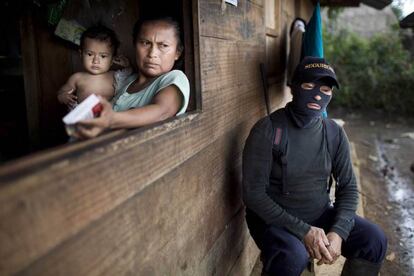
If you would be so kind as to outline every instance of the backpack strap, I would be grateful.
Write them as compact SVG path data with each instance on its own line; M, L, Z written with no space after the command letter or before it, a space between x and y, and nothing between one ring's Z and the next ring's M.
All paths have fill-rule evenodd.
M287 189L287 159L286 155L287 149L287 142L288 138L287 134L287 121L286 114L284 109L280 109L269 115L272 124L273 130L273 149L272 147L273 155L273 160L275 160L281 165L282 173L282 191L284 195L288 195L289 193Z
M340 136L340 126L333 120L328 118L324 118L323 121L327 143L328 145L328 151L331 158L332 165L332 169L333 167L334 161L339 148ZM331 172L329 180L328 188L327 190L329 195L333 182L333 175Z

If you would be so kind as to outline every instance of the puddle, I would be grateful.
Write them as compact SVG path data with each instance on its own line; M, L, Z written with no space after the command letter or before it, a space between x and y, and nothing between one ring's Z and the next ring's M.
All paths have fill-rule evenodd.
M403 257L405 261L410 262L411 267L414 268L414 190L413 186L408 179L402 177L395 165L395 160L390 160L387 154L387 149L393 149L388 146L390 145L383 144L376 139L375 144L378 158L377 167L378 171L382 173L386 182L390 202L394 205L398 217L394 219L395 225L395 229L400 236L400 246L406 249L406 251Z

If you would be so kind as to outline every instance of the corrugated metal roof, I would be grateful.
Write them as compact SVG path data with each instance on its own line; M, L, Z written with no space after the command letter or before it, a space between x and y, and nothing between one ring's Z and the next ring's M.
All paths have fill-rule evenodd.
M323 6L328 6L349 7L358 7L360 3L363 3L374 8L378 9L382 9L392 3L392 0L320 0L320 5ZM313 0L313 1L315 5L318 1L319 0Z
M377 9L382 9L392 3L392 0L362 0L361 2L365 4L366 5L370 6Z
M414 28L414 12L410 14L404 18L400 21L400 27L403 28Z
M358 7L361 1L362 0L321 0L320 3L321 6L329 6L346 7ZM313 1L315 5L318 1L319 0L313 0Z

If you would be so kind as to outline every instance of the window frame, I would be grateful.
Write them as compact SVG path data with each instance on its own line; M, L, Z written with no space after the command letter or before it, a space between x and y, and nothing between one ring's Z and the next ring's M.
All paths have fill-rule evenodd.
M145 141L176 131L197 121L202 110L200 64L200 56L199 47L200 43L199 26L199 10L198 1L186 0L182 0L183 16L183 24L181 25L184 39L184 72L190 80L190 101L193 96L192 105L189 111L181 115L172 117L166 120L145 126L132 129L121 129L107 132L95 138L74 143L58 145L24 155L24 156L9 160L4 163L0 163L0 179L10 180L32 172L68 158L76 157L99 148L116 142L134 137L134 139Z
M278 75L278 71L276 67L275 70L272 70L268 63L275 56L271 56L272 52L268 50L273 46L278 45L280 49L280 45L276 42L272 45L268 45L268 38L276 40L276 38L280 40L282 36L281 31L281 22L282 4L282 0L266 0L264 4L265 6L265 29L266 51L266 66L267 75L266 73L267 83L269 86L282 83L284 77ZM277 48L272 50L277 53ZM268 25L273 23L273 27ZM271 18L268 17L271 16Z

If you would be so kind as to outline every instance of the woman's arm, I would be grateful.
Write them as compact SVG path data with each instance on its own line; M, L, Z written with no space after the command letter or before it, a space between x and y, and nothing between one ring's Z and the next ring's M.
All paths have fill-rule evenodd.
M183 98L178 88L174 84L164 88L154 97L153 103L145 106L121 112L113 112L111 104L102 98L101 101L103 108L100 117L80 122L77 126L77 133L74 135L78 138L90 138L95 137L107 129L132 128L143 126L164 120L173 116L178 112L182 104Z
M183 98L178 88L174 85L171 85L158 92L151 104L141 107L122 112L113 112L111 120L109 123L108 128L112 129L125 128L133 128L161 121L174 116L179 110L182 104Z

